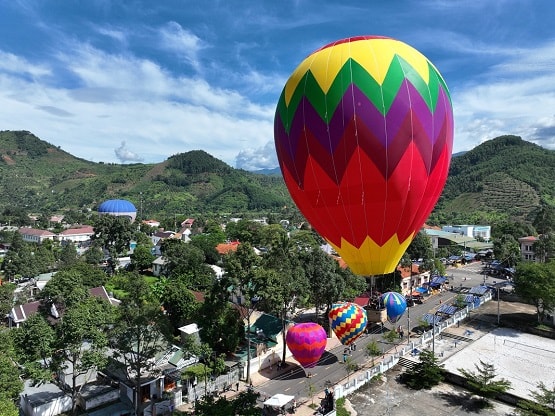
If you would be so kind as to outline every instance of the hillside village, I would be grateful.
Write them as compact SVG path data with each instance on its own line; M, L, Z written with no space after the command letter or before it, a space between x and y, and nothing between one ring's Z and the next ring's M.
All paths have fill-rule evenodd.
M239 285L228 292L227 302L243 322L241 326L246 331L248 343L240 342L235 350L222 355L222 368L216 378L211 378L210 386L198 383L198 376L187 375L187 370L200 364L216 366L215 350L211 351L213 362L190 344L200 345L202 335L200 323L190 319L177 328L172 342L155 342L154 355L146 357L139 381L133 378L133 367L121 372L130 362L118 361L117 355L108 344L100 351L111 359L102 366L90 366L84 371L74 371L79 362L62 365L51 380L42 380L38 388L28 381L20 395L20 407L25 415L56 414L79 409L91 415L103 414L94 411L109 406L111 414L124 414L134 407L147 413L155 407L175 408L205 394L201 390L224 391L242 380L248 380L251 375L291 356L284 343L284 332L293 322L295 311L307 307L297 303L289 313L281 316L262 311ZM410 302L422 302L435 293L452 288L444 267L481 260L490 264L490 273L510 281L514 276L514 265L495 261L490 226L462 226L426 227L421 232L434 253L448 253L429 268L424 258L415 258L408 264L402 262L397 269L397 289ZM43 298L41 294L57 274L56 270L31 276L23 274L9 275L9 268L4 267L12 249L11 243L2 242L0 247L3 258L4 286L15 282L13 305L6 314L5 327L15 330L22 328L34 316L42 315L54 326L63 319L64 307L62 303ZM172 260L164 255L164 245L169 241L178 241L188 245L195 235L206 235L205 230L195 227L195 220L190 218L182 222L178 230L170 231L159 228L159 223L152 219L135 223L136 211L130 202L126 201L124 211L99 212L99 216L106 214L134 225L137 230L147 229L148 241L138 244L149 247L151 262L141 272L155 279L171 277ZM88 250L95 246L95 227L90 225L66 225L62 232L28 227L3 227L3 232L16 232L24 243L39 246L53 244L57 247L74 247L76 258L83 258ZM113 277L127 270L133 270L134 253L138 246L137 241L129 239L123 252L114 259L110 257L109 247L104 247L102 257L96 266ZM214 247L218 260L208 265L212 278L216 282L224 280L229 271L225 269L226 260L243 245L240 239L217 242ZM265 220L247 221L238 218L230 220L228 224L279 230L290 238L299 230L289 227L288 221L271 226ZM348 299L371 311L379 290L362 286ZM104 285L88 288L88 295L118 308L122 300ZM523 236L519 240L522 260L539 260L534 253L534 243L539 240L537 236ZM348 271L346 265L328 245L321 244L319 250L334 262L339 270ZM195 302L202 305L210 295L209 291L190 290ZM255 256L263 258L272 246L251 246ZM377 313L373 323L379 323L382 317ZM63 222L63 218L52 218L53 222ZM140 393L135 396L134 391L138 385ZM252 347L251 357L246 353ZM220 229L225 234L225 224Z

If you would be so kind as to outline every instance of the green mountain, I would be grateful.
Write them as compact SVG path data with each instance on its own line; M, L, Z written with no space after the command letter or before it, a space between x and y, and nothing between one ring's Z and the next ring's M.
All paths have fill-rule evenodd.
M173 156L160 164L114 164L96 163L77 158L25 131L1 131L0 137L0 213L10 207L20 207L30 213L56 212L67 209L95 209L99 203L108 199L126 199L134 203L138 210L143 210L144 217L155 217L161 215L190 215L207 212L222 213L266 212L275 211L292 203L281 177L266 176L235 169L203 151L193 151Z
M555 152L525 141L519 137L507 135L483 143L470 151L452 159L449 176L440 201L434 212L449 216L479 212L499 214L517 220L530 221L530 217L542 204L555 205Z
M263 175L236 169L200 150L175 155L158 164L110 164L90 162L73 156L25 131L1 131L0 137L0 213L17 206L29 213L54 213L69 209L94 209L103 201L109 199L126 199L133 202L143 217L153 217L218 213L224 214L269 213L283 212L283 208L294 206L280 175ZM486 142L463 154L453 157L448 180L441 198L430 219L432 223L449 223L482 222L486 218L502 217L529 222L532 214L543 204L555 205L555 152L527 142L516 136L502 136Z

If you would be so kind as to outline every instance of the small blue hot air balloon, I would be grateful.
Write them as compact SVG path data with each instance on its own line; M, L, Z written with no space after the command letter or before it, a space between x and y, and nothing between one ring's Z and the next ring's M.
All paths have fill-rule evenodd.
M405 311L407 307L406 300L404 296L396 292L386 292L381 296L381 300L385 308L386 308L388 321L391 323L396 323L401 318Z

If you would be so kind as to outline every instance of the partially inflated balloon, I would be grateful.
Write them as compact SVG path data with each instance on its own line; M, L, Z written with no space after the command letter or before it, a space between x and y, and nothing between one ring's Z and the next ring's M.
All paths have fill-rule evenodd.
M380 297L386 309L388 321L392 323L396 323L400 319L404 313L407 307L406 298L402 295L396 292L386 292Z
M354 303L347 302L343 303L334 304L329 313L329 317L331 321L331 327L337 337L342 344L348 345L355 341L359 336L363 334L367 324L367 315L365 309Z
M390 38L368 36L344 39L328 45L308 56L295 70L285 85L277 106L274 128L276 150L285 182L296 205L311 224L338 252L354 273L366 276L393 272L404 252L429 215L441 193L447 178L453 143L453 113L448 89L437 69L421 53L404 43Z
M305 368L310 368L315 366L325 350L327 339L327 335L323 327L315 323L309 322L307 323L300 323L295 325L288 330L286 336L286 343L294 358Z

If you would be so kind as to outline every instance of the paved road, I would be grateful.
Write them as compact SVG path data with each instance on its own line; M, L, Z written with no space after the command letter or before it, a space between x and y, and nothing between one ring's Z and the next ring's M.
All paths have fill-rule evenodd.
M343 363L343 355L345 347L334 338L328 340L328 347L315 368L309 370L311 377L307 377L305 371L294 360L290 358L285 369L279 371L275 368L262 370L257 376L258 380L256 387L262 394L261 398L269 397L277 393L292 395L298 398L314 396L317 403L317 395L326 388L334 385L348 377L346 367ZM378 326L374 326L370 329L371 333L363 336L357 340L357 350L349 352L351 359L362 366L370 364L369 358L365 355L366 345L375 340L385 353L391 349L395 348L395 346L385 342L382 333L401 325L405 331L405 338L399 342L408 343L406 327L416 327L424 314L434 312L441 303L449 303L461 291L465 292L472 287L483 283L482 265L478 263L472 263L463 267L455 268L449 268L446 274L450 277L449 285L453 285L454 291L447 291L431 296L422 304L416 304L408 309L404 316L397 324L393 325L386 323L383 329ZM418 334L412 333L413 338Z
M290 357L285 368L279 371L274 366L272 370L266 369L252 375L255 389L261 393L261 403L266 398L278 393L293 395L296 399L308 398L308 402L296 411L298 416L311 415L315 413L306 404L319 403L322 398L324 389L334 385L348 377L343 360L344 347L336 338L328 339L328 347L316 367L310 370L311 377L307 377L306 372ZM477 262L457 268L449 268L446 273L449 278L449 286L453 285L453 291L447 291L431 296L422 304L416 304L408 309L403 318L395 325L402 325L406 332L407 327L415 328L424 314L434 312L443 303L448 303L460 292L466 292L472 287L485 283L492 284L500 280L486 276L482 273L483 265ZM369 365L369 360L365 353L366 345L373 341L378 342L384 353L395 347L384 342L382 333L394 327L388 323L382 328L375 326L370 329L370 333L357 340L357 349L350 352L350 358L360 365ZM234 396L235 392L229 392L225 395ZM391 405L387 396L387 409ZM428 413L425 411L408 414ZM408 342L407 336L401 342ZM418 335L413 333L413 338ZM415 392L411 391L409 395Z

